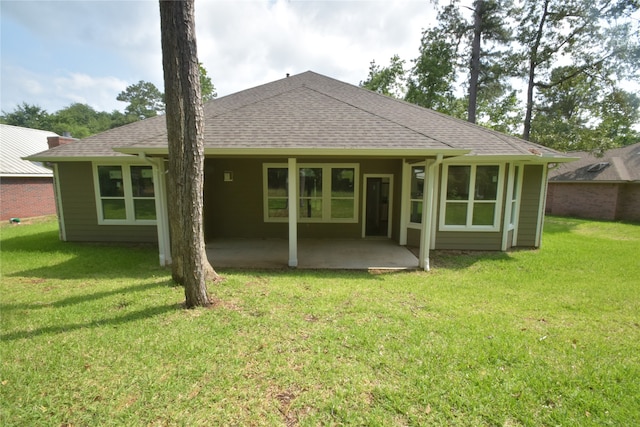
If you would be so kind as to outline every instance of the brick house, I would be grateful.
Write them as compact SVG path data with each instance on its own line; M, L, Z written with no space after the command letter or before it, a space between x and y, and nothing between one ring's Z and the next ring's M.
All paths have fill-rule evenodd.
M13 218L22 218L56 214L56 208L54 190L54 180L52 170L37 162L22 160L23 157L34 154L49 148L48 138L60 138L56 133L45 131L0 124L0 220L9 220Z
M640 142L629 146L609 150L601 158L587 152L575 152L570 154L581 159L572 163L563 163L557 168L549 172L549 177L546 210L548 214L607 220L615 220L640 221Z

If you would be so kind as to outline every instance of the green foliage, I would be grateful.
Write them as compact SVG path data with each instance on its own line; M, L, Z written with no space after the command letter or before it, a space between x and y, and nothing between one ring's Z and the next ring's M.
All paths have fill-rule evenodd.
M212 81L202 63L199 63L200 80L202 101L206 102L216 98L217 94L215 87Z
M469 105L469 120L473 117L471 103L476 99L477 123L507 133L518 134L557 149L599 150L637 142L640 113L636 95L623 90L624 81L638 81L638 65L640 61L640 29L636 15L640 9L640 3L634 0L518 0L478 0L471 8L453 0L439 10L437 24L423 31L419 55L413 62L413 67L399 78L392 64L404 62L395 56L389 67L380 67L372 61L367 79L361 86L384 93L392 93L391 86L406 82L405 100L461 118ZM480 51L474 55L474 37L479 29L481 38ZM475 83L475 72L470 59L479 58L479 72ZM467 80L468 96L460 93ZM523 91L517 89L523 80L528 87ZM474 85L477 89L476 97L473 93ZM557 65L569 61L569 65Z
M225 271L226 281L211 288L218 300L212 309L183 310L183 288L170 286L170 272L157 267L156 247L123 247L59 242L55 222L2 228L0 359L2 363L0 419L5 426L42 425L497 425L637 425L640 421L640 344L637 246L640 242L640 225L547 217L543 249L536 251L515 251L507 254L434 252L432 273L406 272L376 275L357 271Z
M31 105L24 102L22 104L17 106L13 112L8 112L2 111L2 116L0 116L0 122L4 124L28 128L44 130L49 130L51 125L50 116L44 109L36 105Z
M640 117L640 100L637 95L623 91L614 85L602 86L602 82L598 77L580 73L571 79L562 81L558 84L539 89L539 106L532 123L532 138L547 146L564 151L582 151L601 152L607 149L637 142L640 135L633 127ZM551 80L558 78L557 75L568 75L575 67L558 67L551 72Z
M160 112L164 112L164 95L153 83L140 80L138 83L129 86L117 96L116 100L130 103L124 110L128 115L132 115L140 119L154 117Z
M610 82L620 82L626 79L638 79L638 47L640 43L640 33L637 19L630 18L630 14L639 10L640 5L637 1L583 0L568 1L562 0L525 0L520 11L522 18L521 23L517 28L517 39L522 57L527 59L522 74L528 82L527 109L524 124L523 137L528 140L532 134L541 135L545 129L533 129L534 125L544 125L544 121L534 119L534 110L549 109L549 105L539 105L546 95L534 99L535 90L542 92L574 79L587 78L593 79L594 84L592 90L601 100L609 90ZM603 121L596 109L592 109L591 121ZM590 129L584 126L571 135L588 134ZM575 144L573 140L564 137L563 145ZM572 63L567 67L557 67L559 61ZM579 126L579 119L575 117L571 126ZM594 134L586 138L595 139L600 136ZM580 86L579 80L573 85Z
M369 74L366 80L360 82L360 86L373 91L387 96L391 96L397 98L403 98L405 90L404 83L406 79L404 65L405 61L400 59L399 55L394 55L390 60L390 65L386 67L381 67L373 61L370 63Z
M438 29L423 31L419 57L413 61L414 65L410 77L408 78L406 100L424 107L447 113L451 112L455 98L453 94L453 86L455 78L456 45Z

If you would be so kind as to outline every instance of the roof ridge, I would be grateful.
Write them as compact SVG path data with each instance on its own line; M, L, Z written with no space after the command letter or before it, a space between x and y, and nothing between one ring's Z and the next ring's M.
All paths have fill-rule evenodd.
M453 149L459 149L452 145L433 136L427 135L426 133L419 131L399 122L380 115L352 103L336 97L315 88L303 85L309 89L338 101L379 118L409 130L414 133L418 134L447 146ZM341 83L351 86L356 89L360 89L372 94L383 97L388 100L395 101L400 101L414 107L418 107L420 106L380 94L376 92L336 80ZM419 107L424 110L424 107Z
M453 116L397 98L386 95L349 83L338 80L330 77L315 73L312 71L308 71L310 74L334 81L340 84L364 91L369 94L372 94L386 100L401 104L407 107L440 117L446 120L452 120L468 128L481 131L490 134L506 143L513 148L522 153L528 155L540 155L532 150L526 150L510 139L514 138L521 142L532 146L537 149L543 150L556 151L550 148L521 138L516 136L504 134L495 130L483 126L476 123L472 123L460 118ZM406 125L397 122L363 109L357 106L332 96L332 97L362 110L383 118L413 131L434 140L453 148L458 148L433 136L432 136L411 128Z
M622 158L617 156L615 156L610 158L611 162L614 166L618 172L618 174L621 180L626 181L631 181L631 177L628 170L627 169Z

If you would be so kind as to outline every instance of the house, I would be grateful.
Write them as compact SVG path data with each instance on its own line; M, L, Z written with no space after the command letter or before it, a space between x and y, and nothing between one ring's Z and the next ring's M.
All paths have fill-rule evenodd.
M52 170L37 162L22 160L23 157L40 152L48 148L47 137L58 136L52 132L0 124L0 220L4 221L15 218L19 219L23 218L55 214L56 210Z
M547 197L546 210L549 214L608 220L617 220L640 221L640 142L629 146L609 150L601 157L597 157L588 152L575 152L570 154L580 159L576 162L568 164L561 164L549 173L548 193Z
M428 269L430 249L451 249L504 251L514 247L540 247L548 165L573 160L550 149L308 71L205 103L205 144L204 225L206 242L227 238L279 238L288 240L288 266L298 266L298 238L349 239L380 238L419 248L419 267ZM166 188L167 139L164 116L137 122L31 156L31 160L52 162L60 188L60 226L63 239L73 241L125 241L158 242L161 265L170 262Z

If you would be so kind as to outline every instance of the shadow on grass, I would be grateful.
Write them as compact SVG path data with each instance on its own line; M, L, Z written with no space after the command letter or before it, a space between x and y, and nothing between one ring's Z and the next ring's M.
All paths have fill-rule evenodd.
M0 341L12 341L27 338L32 338L43 335L51 335L73 331L81 329L88 329L106 326L116 326L149 318L180 309L180 304L167 304L148 308L127 314L122 316L104 319L96 319L84 322L50 326L38 328L32 330L18 331L8 333L0 335Z
M487 262L485 261L513 261L513 258L507 252L489 251L450 250L435 250L431 252L431 267L439 269L460 270L466 269L472 266L479 261Z
M173 286L172 280L167 282L151 283L141 285L137 285L105 291L90 293L84 293L80 295L69 297L55 302L36 304L0 304L0 312L6 312L16 310L32 310L46 308L61 308L96 300L119 294L129 294L133 292L141 292L156 288Z
M150 271L164 270L157 264L157 247L153 244L107 244L64 242L58 240L58 232L55 230L6 239L2 240L3 262L9 265L19 266L22 261L27 266L21 270L5 275L9 276L36 277L58 279L98 278L111 279L125 277L133 277L137 278L149 276ZM42 264L52 264L34 268L29 268L29 262L34 259L42 260ZM66 256L66 260L54 263L55 257ZM29 258L25 262L22 258Z
M549 216L545 216L544 227L544 233L554 234L559 233L563 233L570 232L581 224L585 222L585 220L569 217Z

